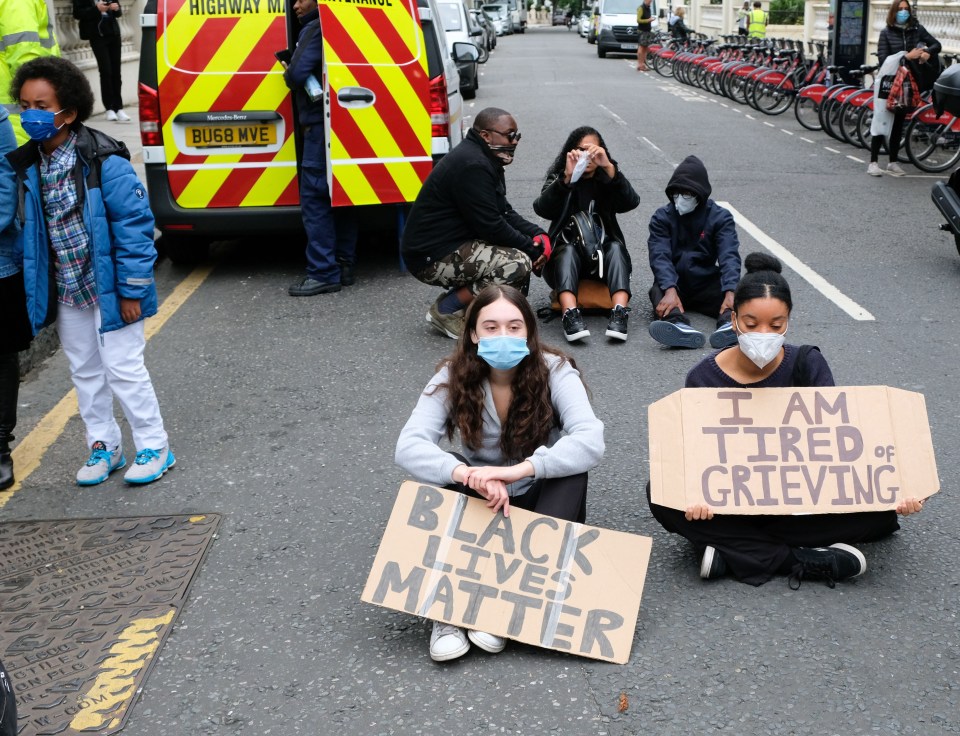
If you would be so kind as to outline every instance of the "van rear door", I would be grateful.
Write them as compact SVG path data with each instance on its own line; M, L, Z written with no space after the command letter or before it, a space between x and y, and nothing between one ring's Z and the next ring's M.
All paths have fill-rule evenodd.
M179 207L191 209L231 208L298 204L296 161L292 103L274 52L288 47L284 0L157 0L157 74L161 130L171 195Z
M319 7L324 46L324 92L327 111L328 180L333 206L380 204L412 202L432 169L430 95L427 55L420 26L416 0L363 0L348 4L339 0L321 0Z

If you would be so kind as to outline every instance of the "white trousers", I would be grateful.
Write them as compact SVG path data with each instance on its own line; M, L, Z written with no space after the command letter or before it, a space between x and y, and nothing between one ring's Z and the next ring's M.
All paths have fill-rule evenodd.
M101 314L98 306L82 310L59 303L56 323L61 344L69 362L72 380L77 391L80 416L85 423L87 446L102 440L110 449L121 443L121 430L114 416L113 397L117 398L131 428L137 451L167 447L168 442L156 395L143 359L145 344L144 324L142 320L119 329L100 334Z

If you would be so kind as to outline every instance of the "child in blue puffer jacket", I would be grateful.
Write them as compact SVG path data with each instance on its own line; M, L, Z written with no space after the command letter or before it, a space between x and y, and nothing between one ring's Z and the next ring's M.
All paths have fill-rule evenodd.
M82 71L65 59L50 57L32 60L19 68L10 88L21 106L21 123L32 140L7 156L16 174L22 231L17 245L22 259L28 313L33 333L55 320L62 347L68 359L91 454L77 474L78 485L96 485L127 464L121 446L121 432L113 412L113 398L117 397L130 424L137 452L135 461L123 478L130 483L145 484L160 478L175 462L161 418L158 401L143 359L145 340L143 319L156 313L157 299L153 273L156 251L153 242L154 221L143 186L133 171L125 145L82 124L92 112L94 96Z

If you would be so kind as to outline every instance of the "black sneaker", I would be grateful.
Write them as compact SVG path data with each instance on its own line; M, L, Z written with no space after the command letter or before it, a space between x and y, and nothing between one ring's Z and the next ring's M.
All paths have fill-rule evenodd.
M630 309L617 304L611 311L609 320L605 334L605 336L619 340L626 341L628 334L628 320Z
M788 580L791 589L798 590L803 578L820 579L826 580L830 588L834 587L836 582L849 579L863 574L867 568L866 560L863 554L853 546L841 543L837 543L827 547L809 548L799 547L792 550L797 562Z
M340 284L343 286L352 286L355 282L355 265L346 261L337 259L340 270Z
M726 574L726 564L720 553L712 546L707 546L704 551L701 563L700 572L700 577L704 579L716 579Z
M288 287L288 295L295 297L306 297L329 293L339 292L341 289L341 283L324 282L320 282L310 277L305 277L299 282Z
M563 313L562 322L565 337L568 342L572 342L589 336L590 332L586 327L582 317L581 310L575 307L567 310Z
M690 325L682 322L673 322L662 320L658 320L651 323L648 329L649 333L657 342L668 347L687 348L695 349L703 346L705 342L705 336Z

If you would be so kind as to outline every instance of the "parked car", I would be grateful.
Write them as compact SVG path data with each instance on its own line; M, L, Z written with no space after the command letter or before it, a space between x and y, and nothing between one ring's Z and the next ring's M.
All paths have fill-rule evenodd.
M497 35L493 20L482 11L478 9L471 9L469 13L471 20L483 30L482 45L488 52L493 50L496 46Z
M582 38L586 38L590 30L592 23L592 15L588 12L584 11L578 19L578 33Z
M553 11L551 22L551 26L556 26L567 25L567 9L563 8L558 8Z
M527 15L526 0L505 0L508 8L512 31L516 33L525 33L527 22Z
M462 0L441 0L437 5L448 46L452 56L456 62L460 78L460 92L464 99L473 99L479 87L479 74L478 65L485 62L488 57L486 50L482 50L471 41L479 40L483 33L483 29L472 21Z
M508 7L505 3L490 3L481 6L482 11L493 19L498 36L514 34Z

